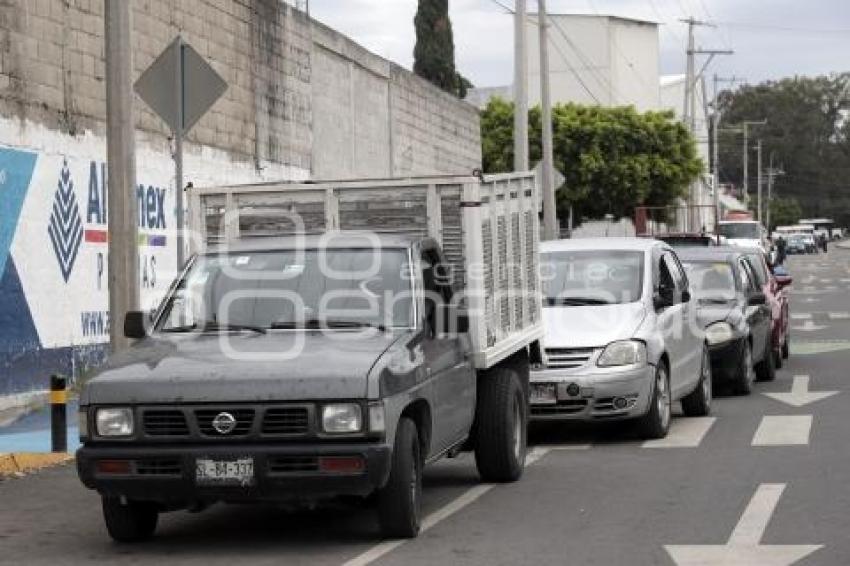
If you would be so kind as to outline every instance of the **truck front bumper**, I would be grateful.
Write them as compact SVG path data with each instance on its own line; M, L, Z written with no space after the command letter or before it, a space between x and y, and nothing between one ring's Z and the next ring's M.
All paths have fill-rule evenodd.
M374 442L370 444L328 444L290 445L268 444L162 446L83 446L76 454L77 472L83 484L103 495L189 506L197 503L270 501L285 502L312 502L342 496L366 496L386 484L391 465L391 448ZM251 459L253 463L253 480L247 485L220 485L200 484L195 476L198 458L225 461ZM321 463L327 458L361 458L363 465L358 471L329 471ZM120 462L121 473L115 473L115 462Z

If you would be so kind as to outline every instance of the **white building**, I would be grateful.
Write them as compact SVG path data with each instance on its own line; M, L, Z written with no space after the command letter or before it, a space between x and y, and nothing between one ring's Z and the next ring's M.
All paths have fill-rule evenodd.
M634 105L640 112L659 108L659 48L658 23L607 15L551 14L549 20L550 81L553 103L599 104L605 106L617 106ZM528 81L529 103L532 107L540 103L540 71L538 21L536 14L528 18ZM512 99L512 86L502 86L471 90L466 100L483 108L492 96Z

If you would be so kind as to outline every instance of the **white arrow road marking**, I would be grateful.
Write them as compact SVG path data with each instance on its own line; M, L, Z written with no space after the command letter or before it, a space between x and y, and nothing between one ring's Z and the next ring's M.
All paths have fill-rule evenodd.
M795 330L807 332L811 332L821 330L827 328L826 326L815 325L812 320L806 320L802 326L796 326L791 329Z
M782 494L786 484L760 484L732 533L726 545L666 545L665 549L678 566L789 566L823 547L823 545L761 545L760 541Z
M704 437L716 420L715 416L695 418L678 419L671 422L671 428L666 438L647 441L642 444L642 448L672 448L695 447L699 446Z
M474 502L498 485L496 484L482 484L469 489L458 497L439 509L435 511L423 519L420 531L424 533L440 522L448 518ZM402 539L382 542L359 555L345 562L342 566L367 566L409 541L408 539ZM527 467L538 461L550 451L548 447L536 447L527 454L525 466Z
M793 415L789 416L763 416L752 440L752 446L777 446L808 445L813 417L809 415Z
M795 407L801 407L814 402L830 397L839 393L839 391L831 391L809 392L810 375L798 375L793 378L792 388L790 392L765 392L764 395L779 401Z

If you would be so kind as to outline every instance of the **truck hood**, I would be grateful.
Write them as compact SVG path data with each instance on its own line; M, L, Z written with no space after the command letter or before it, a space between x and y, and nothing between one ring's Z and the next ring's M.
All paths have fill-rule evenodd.
M353 399L366 398L368 375L375 362L403 333L368 331L298 331L270 332L265 335L237 333L150 337L111 359L103 371L87 383L81 395L81 404L133 404L251 402L318 399ZM297 356L285 356L283 352L294 350L300 340L304 340Z
M629 339L633 337L646 316L646 310L642 302L614 305L580 306L552 306L543 308L543 316L545 327L544 348L578 348L601 347L617 340Z

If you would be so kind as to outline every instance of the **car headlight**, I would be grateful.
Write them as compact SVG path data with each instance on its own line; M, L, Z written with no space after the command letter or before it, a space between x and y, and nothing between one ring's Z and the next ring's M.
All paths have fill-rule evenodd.
M322 410L322 427L325 433L354 433L362 431L362 411L359 404L351 403L335 404L325 405Z
M734 331L732 326L727 322L717 322L708 326L705 333L707 341L709 345L719 345L731 341L734 337Z
M103 408L96 411L96 431L98 436L107 437L124 437L131 436L134 430L134 426L132 409L128 408Z
M597 366L602 367L608 367L632 365L640 365L646 363L647 359L646 352L646 347L644 343L636 340L625 340L611 343L605 348L597 361Z

